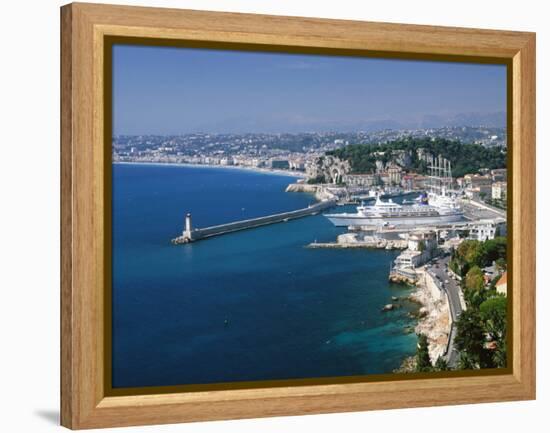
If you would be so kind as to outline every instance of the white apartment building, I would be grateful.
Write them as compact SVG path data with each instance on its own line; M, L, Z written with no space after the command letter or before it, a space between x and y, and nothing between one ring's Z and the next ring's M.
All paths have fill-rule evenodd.
M492 199L501 200L506 200L507 196L507 182L494 182L492 185L492 194L491 192Z

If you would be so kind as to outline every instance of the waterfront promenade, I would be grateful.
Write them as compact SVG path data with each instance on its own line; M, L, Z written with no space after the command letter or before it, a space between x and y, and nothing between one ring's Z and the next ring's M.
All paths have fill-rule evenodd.
M317 214L336 205L336 200L326 200L311 205L306 208L255 218L237 221L219 225L202 228L192 228L191 217L190 213L186 217L185 227L182 235L172 239L172 244L184 244L212 237L271 224L273 224Z

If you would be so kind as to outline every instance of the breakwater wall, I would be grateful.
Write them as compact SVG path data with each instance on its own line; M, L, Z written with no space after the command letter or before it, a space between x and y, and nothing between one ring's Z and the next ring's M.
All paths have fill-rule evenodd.
M185 229L182 234L176 238L172 239L172 244L181 244L193 242L199 240L243 230L249 229L266 225L273 224L316 214L332 207L336 205L336 201L332 200L327 200L308 206L307 208L255 218L244 220L203 228L199 228L193 229L191 225L191 217L188 213L186 220Z

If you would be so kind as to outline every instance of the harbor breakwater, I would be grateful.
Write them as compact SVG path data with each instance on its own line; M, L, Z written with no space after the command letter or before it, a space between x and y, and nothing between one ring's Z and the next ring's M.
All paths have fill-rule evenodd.
M336 205L336 200L326 200L311 205L306 208L260 217L238 221L223 224L204 228L192 228L191 217L190 213L186 217L185 228L183 234L171 240L173 244L184 244L207 238L262 226L272 224L288 221L289 220L317 214Z

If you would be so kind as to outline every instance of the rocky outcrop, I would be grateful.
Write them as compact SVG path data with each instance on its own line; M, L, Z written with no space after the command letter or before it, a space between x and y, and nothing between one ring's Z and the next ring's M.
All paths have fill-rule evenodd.
M312 193L316 193L320 187L319 186L319 185L300 183L294 183L288 185L285 191L288 192L301 192Z
M357 247L361 246L367 248L371 248L391 250L396 249L403 249L407 247L407 242L401 239L394 240L390 240L373 236L366 236L360 233L345 233L337 236L337 243L343 246Z
M412 156L410 151L404 150L395 150L394 153L395 162L400 166L406 169L408 169L410 166L412 162Z
M415 356L411 356L404 359L401 365L398 369L396 369L392 372L397 373L411 373L416 372L416 358Z
M300 183L294 183L288 185L285 191L288 192L293 192L312 193L318 201L333 200L338 200L338 196L323 185L310 184Z
M395 273L391 273L389 277L389 281L395 284L415 285L416 279Z
M346 160L342 160L334 156L326 155L318 158L315 162L311 163L306 166L306 174L311 179L323 178L326 183L331 183L336 184L342 182L343 176L351 171L351 164Z
M431 277L422 270L416 270L423 274L419 279L416 291L410 295L409 299L422 305L418 313L419 321L415 329L416 334L423 334L427 336L429 345L429 353L433 364L437 359L445 353L450 332L451 325L449 308L446 296L435 296L426 280Z

